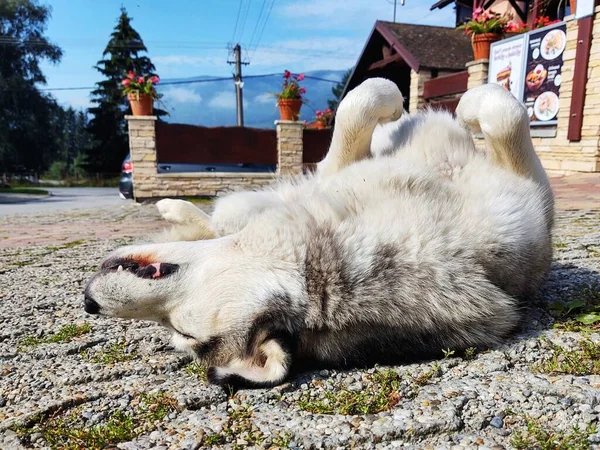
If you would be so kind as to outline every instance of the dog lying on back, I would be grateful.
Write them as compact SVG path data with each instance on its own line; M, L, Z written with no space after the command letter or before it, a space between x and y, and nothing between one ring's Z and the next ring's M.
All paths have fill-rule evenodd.
M297 367L342 367L397 363L408 359L434 357L444 349L485 348L499 344L518 325L521 304L536 293L550 267L554 205L548 179L532 146L526 110L512 95L497 85L487 85L465 92L458 107L456 120L448 113L428 111L403 116L401 94L393 82L371 78L349 93L339 105L331 147L315 174L280 182L263 191L234 193L218 200L210 217L188 202L165 199L156 204L163 217L173 225L173 242L120 248L108 257L85 290L85 308L88 313L155 321L174 331L174 343L211 367L208 381L221 385L265 387L279 384ZM470 132L482 132L487 151L477 151Z

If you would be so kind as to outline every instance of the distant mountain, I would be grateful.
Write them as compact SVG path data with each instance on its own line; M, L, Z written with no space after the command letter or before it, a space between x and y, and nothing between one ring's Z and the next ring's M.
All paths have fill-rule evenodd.
M161 107L169 111L170 116L165 119L169 122L208 126L230 126L236 124L236 102L235 87L232 79L217 81L204 81L196 83L186 83L193 80L209 80L218 77L204 76L183 79L162 79L159 90L163 95ZM243 94L244 108L244 121L246 126L261 128L272 128L274 122L279 116L276 100L271 94L280 91L282 84L282 74L264 77L244 78ZM308 103L303 105L300 120L313 121L316 110L327 108L327 100L333 98L331 90L335 83L307 78L301 84L307 91L305 98ZM304 72L308 76L336 81L340 81L345 71L321 71ZM183 83L167 85L172 82Z

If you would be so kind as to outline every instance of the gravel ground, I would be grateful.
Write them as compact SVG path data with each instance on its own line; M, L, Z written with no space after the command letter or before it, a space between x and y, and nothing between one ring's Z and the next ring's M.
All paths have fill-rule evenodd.
M527 312L526 320L517 336L500 349L477 349L461 356L449 352L444 360L391 368L380 367L365 371L324 371L309 373L271 390L244 390L231 397L221 390L205 383L202 369L168 347L168 334L157 325L88 316L82 309L82 293L87 280L110 250L135 240L127 236L66 240L49 245L46 237L34 245L0 247L0 448L77 448L166 449L229 448L413 448L417 449L600 448L600 433L595 429L600 413L600 339L597 326L582 327L569 319L573 314L563 309L560 320L549 314L550 305L559 300L578 312L595 302L600 305L600 213L581 211L558 213L553 273L536 307ZM157 215L153 206L128 206L86 212L0 218L0 232L13 237L20 227L49 226L86 230L117 221L126 229L128 224L156 223ZM560 330L554 323L564 320Z

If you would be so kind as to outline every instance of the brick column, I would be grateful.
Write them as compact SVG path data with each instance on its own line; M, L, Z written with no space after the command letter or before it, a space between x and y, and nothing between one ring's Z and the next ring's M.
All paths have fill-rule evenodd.
M418 73L412 70L410 76L410 89L409 108L409 112L413 113L425 107L427 103L424 98L424 83L432 78L431 71L422 67Z
M472 61L466 64L468 72L468 83L467 88L470 89L488 83L489 59L481 59L479 60Z
M125 116L128 122L129 142L133 172L132 176L134 187L133 191L135 200L139 201L153 196L152 187L158 185L157 180L155 126L156 116Z
M303 170L303 137L304 123L296 121L279 120L275 122L277 134L278 165L277 172L278 175L292 175L301 174Z

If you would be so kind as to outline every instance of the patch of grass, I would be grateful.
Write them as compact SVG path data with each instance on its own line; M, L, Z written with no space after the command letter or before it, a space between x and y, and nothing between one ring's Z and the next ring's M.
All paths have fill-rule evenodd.
M62 326L55 334L44 338L40 338L33 336L28 336L24 338L19 342L18 347L19 351L26 351L36 347L41 344L52 343L63 343L68 342L72 339L88 333L91 331L91 326L86 322L80 325L70 324Z
M326 390L321 398L313 398L310 393L304 394L297 404L304 411L321 414L342 414L346 415L371 414L389 410L399 402L402 396L400 390L401 377L396 371L389 370L377 370L372 374L367 375L367 386L358 391L351 391L342 385L334 386L334 390Z
M463 358L464 359L468 361L474 360L476 357L478 352L476 348L475 347L471 347L469 348L468 348L464 351Z
M102 449L114 446L121 442L128 441L155 428L155 422L163 419L171 412L177 410L177 404L175 400L170 394L162 392L155 394L145 394L132 401L133 411L128 413L118 410L111 413L103 423L89 427L81 420L81 408L77 408L68 414L61 410L57 411L49 417L38 415L31 419L29 424L12 428L19 436L24 444L28 444L31 434L40 433L48 445L53 449L75 450L84 449Z
M85 243L85 240L78 240L72 241L56 246L50 246L46 247L46 249L51 251L55 251L68 248L72 248L78 246L79 246Z
M583 375L600 375L600 345L588 339L585 339L580 342L579 349L575 350L569 350L548 341L551 347L552 355L549 359L534 366L533 369L541 373L554 374L567 374L580 376Z
M193 375L205 380L207 379L207 367L195 361L191 363L184 367L184 371L190 375Z
M109 347L93 354L87 350L82 352L82 356L93 363L109 364L113 364L134 359L137 355L134 353L127 353L126 350L127 345L125 341L120 342L116 342L109 345Z
M239 450L254 446L260 446L264 443L265 439L264 435L256 425L252 423L253 412L249 405L232 404L228 412L227 419L220 433L212 433L204 437L202 441L203 447L224 445L231 442L233 450ZM287 448L285 447L270 447L273 448Z
M583 431L575 426L570 432L550 431L542 426L536 421L532 419L526 419L526 424L525 429L514 432L510 442L513 447L518 450L532 449L547 450L586 450L592 447L587 437L596 432L595 426L590 425Z
M214 198L206 197L182 197L181 199L189 202L196 203L210 203L214 201Z
M580 285L574 289L562 295L559 301L549 304L549 312L556 320L554 327L568 331L577 331L596 330L600 329L600 287L596 284Z
M46 190L34 188L0 188L0 193L12 193L17 194L38 195L49 195L49 192Z

